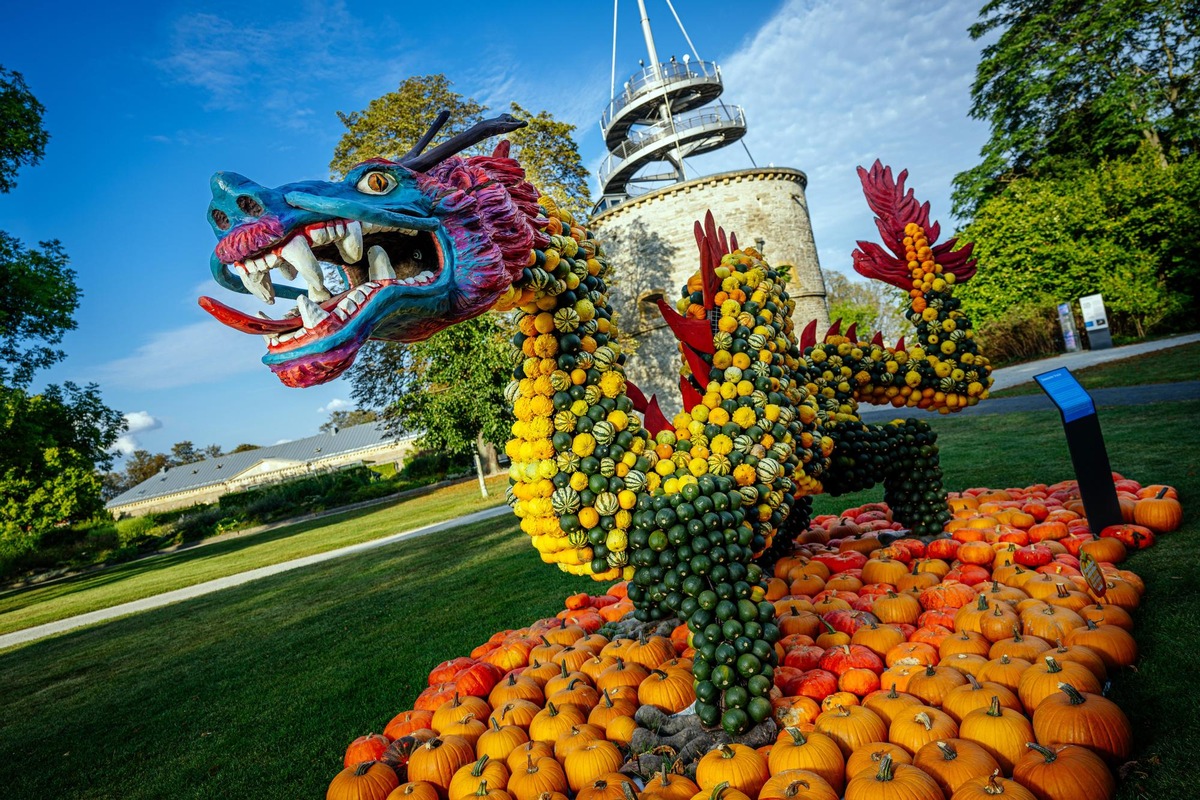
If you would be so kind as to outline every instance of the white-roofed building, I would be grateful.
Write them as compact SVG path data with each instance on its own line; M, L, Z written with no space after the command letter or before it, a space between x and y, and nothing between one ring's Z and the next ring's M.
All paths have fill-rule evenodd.
M214 502L227 493L352 466L398 463L414 450L416 434L389 438L382 423L367 423L302 439L165 469L106 503L106 509L116 517L136 516Z

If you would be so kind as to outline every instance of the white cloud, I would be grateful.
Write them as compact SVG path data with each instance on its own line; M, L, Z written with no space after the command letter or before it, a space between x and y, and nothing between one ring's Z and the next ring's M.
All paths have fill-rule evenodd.
M352 403L340 398L334 398L325 405L317 409L317 413L322 414L329 414L335 411L348 409L353 407Z
M127 430L116 442L111 449L112 452L125 456L131 455L135 450L139 449L140 445L136 435L140 433L158 429L162 427L162 421L145 411L137 411L124 414Z
M102 384L142 390L171 389L220 381L239 374L264 370L258 359L266 350L261 338L230 329L213 320L204 320L183 327L151 334L149 341L137 348L131 355L102 364L96 370L97 378Z

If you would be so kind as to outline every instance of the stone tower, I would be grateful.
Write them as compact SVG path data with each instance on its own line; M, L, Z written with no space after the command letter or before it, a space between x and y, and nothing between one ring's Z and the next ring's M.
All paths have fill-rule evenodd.
M684 158L716 150L742 139L747 129L744 111L720 101L723 87L719 65L689 57L659 61L644 0L637 1L650 62L617 89L600 122L609 154L600 168L601 197L589 225L609 248L617 272L610 298L622 336L637 348L626 367L627 375L647 394L656 393L668 418L682 407L678 388L679 352L654 302L661 295L673 304L687 279L699 266L692 226L710 209L720 226L737 234L739 242L758 247L773 265L791 265L790 295L798 301L793 319L798 329L817 318L819 326L828 326L828 309L805 196L807 177L801 170L783 167L753 168L702 176L688 174Z

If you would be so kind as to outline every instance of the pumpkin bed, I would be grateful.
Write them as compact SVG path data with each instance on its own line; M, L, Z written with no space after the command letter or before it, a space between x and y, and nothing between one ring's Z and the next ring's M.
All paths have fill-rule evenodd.
M923 540L907 536L881 503L816 518L754 594L774 604L781 637L761 674L770 680L770 718L754 730L774 740L756 749L718 736L715 747L689 763L662 749L650 775L628 751L650 706L669 716L723 689L692 674L690 632L681 624L667 636L608 638L631 609L623 582L602 595L572 594L559 616L495 635L465 656L450 659L432 670L427 688L377 733L350 742L327 798L442 800L651 800L881 797L897 791L914 798L1105 798L1116 792L1112 768L1128 760L1133 742L1129 722L1101 689L1137 658L1131 612L1140 602L1144 584L1136 574L1119 567L1128 552L1150 546L1178 515L1161 513L1168 486L1147 487L1116 476L1127 523L1091 533L1074 482L1001 490L973 488L949 495L950 520L941 536Z

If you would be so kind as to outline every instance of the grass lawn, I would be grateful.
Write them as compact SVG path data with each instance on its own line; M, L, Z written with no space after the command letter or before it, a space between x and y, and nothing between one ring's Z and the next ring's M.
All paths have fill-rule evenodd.
M563 595L592 585L541 564L512 521L474 526L258 581L253 584L0 653L0 783L12 797L129 798L191 797L266 798L321 797L352 737L383 727L393 713L410 706L429 669L439 661L465 652L496 630L526 624L559 608ZM1198 401L1102 412L1113 468L1140 480L1177 484L1187 509L1186 526L1128 563L1148 582L1146 601L1138 616L1139 665L1116 680L1114 695L1134 722L1137 759L1120 797L1195 797L1190 751L1200 739L1200 709L1189 668L1200 645L1200 584L1188 540L1200 531L1195 505L1200 495ZM947 482L950 487L1023 485L1068 477L1071 470L1056 412L936 419ZM835 511L880 493L818 499L817 511Z
M205 581L390 535L502 504L507 478L502 476L489 481L489 498L481 498L476 480L441 488L422 496L340 514L128 562L43 585L0 593L0 634L14 631L197 584Z
M1092 389L1190 381L1200 378L1200 343L1192 343L1153 352L1117 361L1097 365L1073 372L1076 377L1085 388ZM1041 389L1032 381L990 393L992 397L1002 397L1041 394Z

